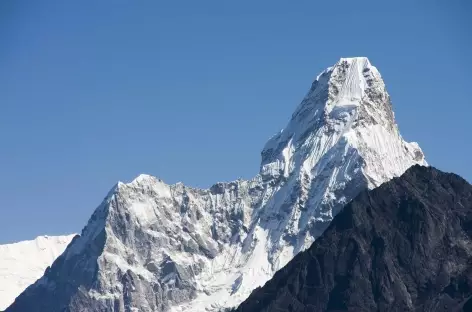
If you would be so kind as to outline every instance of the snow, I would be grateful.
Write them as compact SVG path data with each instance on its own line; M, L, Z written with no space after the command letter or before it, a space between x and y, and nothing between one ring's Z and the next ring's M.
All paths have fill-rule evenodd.
M20 242L11 244L0 245L0 310L6 309L23 290L42 276L45 270L65 249L75 234L64 236L40 236L33 240Z
M342 58L319 75L283 130L270 138L263 148L260 172L253 179L214 184L210 189L189 188L181 183L169 185L157 178L142 174L130 183L118 183L95 212L82 234L67 251L65 263L73 274L83 274L87 260L76 263L71 256L81 252L105 230L106 238L98 259L89 259L91 263L98 263L100 289L90 289L89 301L80 299L82 306L76 309L93 310L94 299L101 306L107 304L105 298L122 298L122 273L129 271L140 277L134 281L139 292L130 304L143 311L161 310L163 305L175 312L190 312L217 311L222 307L235 306L245 299L255 287L262 285L299 252L310 246L344 205L365 188L373 188L402 173L414 164L428 165L418 144L404 141L394 120L390 100L379 72L366 58Z

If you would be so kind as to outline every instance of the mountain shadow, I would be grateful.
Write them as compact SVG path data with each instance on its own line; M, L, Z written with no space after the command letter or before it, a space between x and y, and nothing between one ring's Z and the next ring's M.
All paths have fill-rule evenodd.
M337 215L328 228L313 244L309 249L299 254L262 287L257 288L234 312L258 312L359 311L472 311L472 186L458 175L441 172L433 167L412 166L401 176L390 181L373 190L362 192Z

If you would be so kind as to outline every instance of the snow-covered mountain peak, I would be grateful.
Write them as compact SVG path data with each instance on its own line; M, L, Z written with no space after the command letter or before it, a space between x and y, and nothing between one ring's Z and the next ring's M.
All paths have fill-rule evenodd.
M323 71L316 79L284 129L271 138L262 149L260 172L253 179L213 184L209 189L190 188L182 184L169 185L149 175L141 175L129 183L119 183L95 211L79 239L75 240L44 277L30 289L11 311L55 311L65 305L72 311L115 311L135 310L142 311L217 311L223 307L233 306L245 299L254 288L263 284L300 251L308 247L322 232L340 209L365 188L372 188L402 173L414 164L427 165L418 144L405 142L399 133L393 114L389 96L379 72L366 58L345 58ZM49 293L50 299L41 298L45 308L38 310L31 299ZM62 275L77 277L61 279Z
M335 65L328 68L318 75L305 97L296 109L286 128L269 140L262 151L261 175L267 177L288 176L293 170L302 169L311 170L313 166L326 152L326 148L331 148L329 142L335 142L340 138L349 139L348 133L353 129L368 128L376 125L392 135L399 136L398 130L395 123L389 96L380 74L365 56L354 58L341 58ZM327 145L319 141L323 138L327 139ZM315 146L315 142L323 144L323 146Z
M130 183L133 184L141 184L152 183L156 180L160 180L155 177L147 174L140 174Z
M334 67L330 80L339 79L340 88L335 95L335 99L332 104L337 105L359 105L361 100L365 95L365 90L368 86L367 81L367 77L364 76L364 72L370 71L370 62L365 58L352 58L348 59L341 59Z
M357 57L341 57L337 63L333 66L337 66L343 63L347 63L351 65L354 63L358 63L360 65L358 66L364 68L368 68L372 67L375 68L367 57L359 56Z
M160 181L160 179L148 174L139 174L139 175L129 182L126 182L120 181L116 184L115 188L112 188L111 192L118 191L123 187L128 187L140 185L147 185L155 183L156 181Z

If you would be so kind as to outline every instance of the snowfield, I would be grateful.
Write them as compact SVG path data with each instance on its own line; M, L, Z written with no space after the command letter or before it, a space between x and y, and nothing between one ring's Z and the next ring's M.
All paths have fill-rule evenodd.
M42 276L46 268L51 265L56 258L62 253L75 235L75 234L64 236L40 236L33 240L20 242L11 244L0 245L0 310L2 311L8 307L20 293Z

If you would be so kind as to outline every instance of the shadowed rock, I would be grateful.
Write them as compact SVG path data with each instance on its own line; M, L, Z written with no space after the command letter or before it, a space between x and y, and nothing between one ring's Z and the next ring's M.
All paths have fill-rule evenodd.
M413 166L403 175L373 190L361 193L336 216L329 227L311 247L298 255L261 288L256 289L236 311L241 312L289 311L293 312L324 311L472 311L472 186L457 175L442 172L430 167Z

